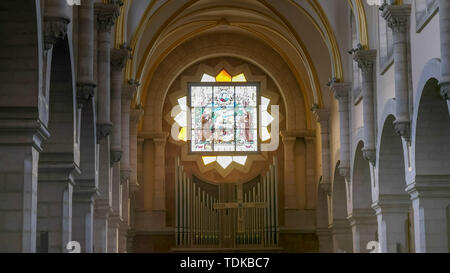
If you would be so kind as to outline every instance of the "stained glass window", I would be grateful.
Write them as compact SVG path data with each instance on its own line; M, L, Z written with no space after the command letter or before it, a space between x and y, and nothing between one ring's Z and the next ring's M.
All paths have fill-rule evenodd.
M220 83L208 85L202 84L197 85L193 84L190 87L191 128L192 132L191 147L191 151L196 152L215 152L258 151L258 139L257 135L258 113L257 109L258 103L257 90L257 86L251 84L247 85L225 84ZM229 75L225 70L224 75Z
M187 122L187 111L191 109L190 130L191 151L208 153L215 152L251 152L258 151L258 138L264 142L271 138L268 127L274 119L268 112L268 107L270 103L270 99L264 96L258 97L257 86L250 84L238 84L247 82L246 75L242 73L232 76L223 68L215 77L205 73L202 77L201 84L191 85L190 89L188 106L188 97L179 98L178 103L181 110L173 119L182 127L179 132L178 139L186 142L188 138ZM215 162L223 168L227 168L232 162L242 165L246 164L247 156L210 156L206 155L201 157L205 166ZM258 137L258 106L259 102L261 109L260 135ZM210 85L204 83L212 83Z

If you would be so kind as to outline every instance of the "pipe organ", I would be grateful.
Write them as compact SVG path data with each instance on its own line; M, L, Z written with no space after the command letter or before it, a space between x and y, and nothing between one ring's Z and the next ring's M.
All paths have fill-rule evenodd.
M194 176L188 176L181 165L178 157L175 164L176 218L176 245L180 248L270 248L277 247L279 234L278 219L278 178L276 158L265 175L261 175L248 182L236 184L229 183L219 184L214 184L203 181Z

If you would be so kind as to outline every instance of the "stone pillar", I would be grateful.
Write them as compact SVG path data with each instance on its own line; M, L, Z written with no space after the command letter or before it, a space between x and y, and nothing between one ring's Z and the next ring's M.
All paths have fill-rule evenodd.
M406 222L408 218L408 213L410 202L408 196L401 195L387 196L386 197L380 196L378 201L372 206L376 213L378 225L378 234L381 253L401 253L408 252L407 236L406 229Z
M339 171L341 176L345 177L347 182L349 176L350 170L350 130L349 107L349 92L351 91L352 87L351 83L332 83L330 87L333 93L334 97L338 100L339 104L339 110L340 132L340 158Z
M357 63L362 72L362 85L363 107L364 138L364 148L362 149L364 158L371 163L375 165L376 157L375 134L374 100L373 66L376 62L376 50L364 50L362 49L355 52L354 59Z
M98 63L97 67L98 73L98 84L97 88L98 96L97 127L97 128L102 139L111 133L112 125L110 117L110 106L111 101L110 92L110 52L112 40L111 35L111 29L114 24L116 19L119 15L119 7L115 4L111 4L95 3L94 9L97 21L98 33Z
M395 82L396 119L394 123L395 131L408 142L410 141L410 125L409 102L409 91L408 84L409 80L408 53L408 36L410 20L411 5L407 4L408 5L385 5L382 15L393 32L394 48Z
M67 243L72 240L72 201L74 182L74 176L79 174L79 169L73 162L73 154L64 159L65 154L51 154L53 155L42 154L42 158L47 157L39 162L38 193L38 197L37 242L39 242L38 249L39 252L45 252L56 253L65 252ZM48 249L40 249L44 245L48 245ZM49 157L53 157L51 161Z
M129 53L127 49L121 48L123 49L111 49L111 94L111 113L113 125L113 128L111 136L111 160L113 164L121 160L122 154L122 135L122 113L121 109L122 103L122 87L124 79L123 72L123 68L125 67L128 57Z
M72 7L67 4L67 1L53 0L45 0L44 17L44 28L43 26L44 34L44 45L46 50L51 49L56 42L60 39L64 39L67 33L67 25L70 23L72 15Z
M284 208L286 210L298 209L299 207L298 200L296 183L295 174L295 150L296 137L292 136L284 135L282 139L284 147L284 160L285 164L284 169L284 197L285 201Z
M368 243L372 241L376 241L377 224L377 220L375 216L373 208L368 209L353 209L352 214L348 217L352 229L353 239L353 253L368 253L367 247Z
M108 239L110 236L108 228L110 226L108 218L111 212L112 200L111 192L112 186L110 156L110 135L112 128L110 113L111 99L110 94L111 63L110 52L112 40L111 35L111 29L119 15L119 6L113 3L103 4L105 3L94 3L94 11L96 18L98 47L97 48L97 95L98 99L97 114L97 138L99 145L99 195L95 202L94 217L94 252L104 253L108 251Z
M112 170L112 211L109 216L109 235L108 252L113 253L118 253L119 230L120 224L122 221L121 209L122 205L122 185L120 161L122 157L122 110L121 112L122 100L123 71L128 57L128 49L111 49L111 113L113 125L111 136L110 150Z
M80 243L82 253L92 253L94 244L93 240L94 234L94 201L96 192L95 188L90 187L87 189L78 188L78 182L73 195L73 211L72 215L73 219L72 228L72 240L76 241Z
M448 253L450 250L450 236L449 232L450 228L450 185L449 187L450 176L437 177L430 176L416 177L415 181L406 188L411 197L414 214L415 248L417 253Z
M130 111L131 101L136 92L136 86L135 82L131 81L127 84L123 85L122 92L122 141L122 151L123 151L121 163L121 172L122 194L122 221L119 230L119 252L122 253L127 252L127 241L128 231L130 227L130 217L129 213L130 197L130 179L131 175L130 160L130 129Z
M143 116L144 110L137 108L139 109L132 109L130 112L130 121L129 125L130 131L129 139L130 137L129 145L130 143L129 149L130 167L129 190L129 201L130 199L129 207L130 205L129 212L130 212L129 219L129 230L127 234L127 252L129 253L133 252L133 244L135 233L134 234L135 226L135 201L136 193L139 189L139 185L137 177L137 143L138 141L137 126L141 117Z
M322 158L321 162L322 168L322 179L319 183L320 187L328 193L331 187L330 170L330 147L329 124L329 111L324 109L320 109L315 106L312 109L315 120L320 124L321 136L321 140Z
M36 252L36 233L37 211L38 167L39 154L42 150L41 143L50 136L47 130L38 120L21 119L17 114L14 120L4 119L3 116L4 112L0 111L0 192L0 219L7 219L7 221L0 221L0 252L16 252L29 253Z
M317 204L317 188L315 180L315 146L314 137L305 137L304 139L305 141L306 155L308 155L308 160L305 161L306 167L306 195L305 193L306 199L306 209L312 209L316 208Z
M445 100L450 100L450 1L444 0L439 0L439 9L440 31L441 53L441 80L440 82L441 94Z
M333 219L333 223L329 227L332 232L333 248L333 252L338 253L343 253L341 252L350 253L353 251L352 238L352 231L350 227L349 223L347 219Z
M168 133L162 132L141 132L140 137L144 139L143 148L143 163L145 167L143 167L143 182L146 199L144 201L144 211L141 216L146 218L152 229L159 231L166 229L165 220L166 222L165 185L165 146L168 135ZM153 165L154 168L146 167Z
M165 199L165 147L168 135L167 133L162 133L153 139L155 152L154 163L155 168L154 169L154 175L155 181L154 179L153 196L153 210L161 211L165 212L166 208Z
M83 0L79 9L78 18L79 16L78 25L78 55L77 86L78 96L87 99L93 97L96 85L94 81L94 7L93 0Z
M81 166L81 176L77 177L74 190L73 203L73 236L73 240L80 242L82 253L92 253L94 241L94 199L97 194L98 180L98 172L97 165L98 159L96 138L95 117L95 109L94 90L96 86L94 79L94 5L93 0L83 0L79 6L78 35L78 51L77 92L77 100L79 105L83 105L81 116Z

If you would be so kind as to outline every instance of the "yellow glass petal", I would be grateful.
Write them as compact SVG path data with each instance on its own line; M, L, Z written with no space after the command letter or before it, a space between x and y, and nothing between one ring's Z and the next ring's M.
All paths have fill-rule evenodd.
M183 141L186 142L186 127L182 127L178 136L178 139Z
M219 82L231 82L232 78L230 74L224 69L216 76L216 81Z
M232 82L247 82L247 80L244 74L245 73L242 73L237 75L233 77L232 78Z

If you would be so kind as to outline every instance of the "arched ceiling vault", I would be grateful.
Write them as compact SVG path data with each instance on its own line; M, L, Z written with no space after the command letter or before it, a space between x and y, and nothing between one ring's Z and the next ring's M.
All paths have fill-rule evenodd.
M178 46L198 35L228 28L240 33L244 32L272 47L282 57L293 73L308 105L317 104L321 107L328 107L330 103L329 94L322 92L328 79L333 78L341 82L345 77L341 57L346 45L339 45L336 39L336 26L331 25L327 12L322 7L319 0L289 0L285 1L273 0L230 0L226 1L216 0L123 0L124 4L116 28L115 47L127 42L132 49L132 59L127 63L125 80L136 79L143 83L149 80L159 63ZM362 45L367 47L367 30L363 5L360 0L341 0L344 4L348 4L355 15L358 26L358 35ZM139 104L145 102L145 90L141 87L134 103Z

